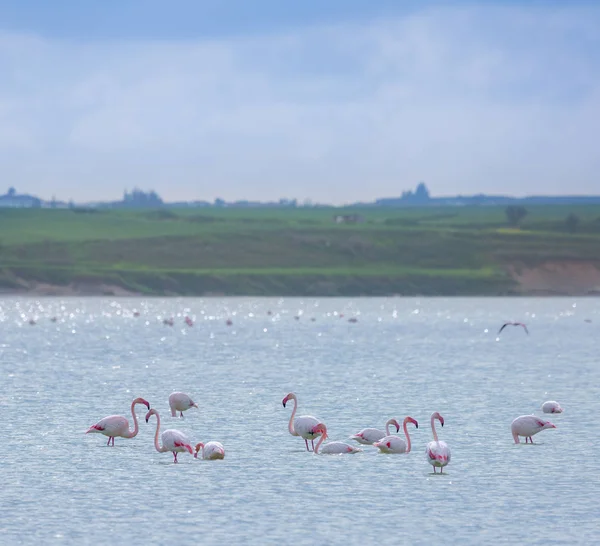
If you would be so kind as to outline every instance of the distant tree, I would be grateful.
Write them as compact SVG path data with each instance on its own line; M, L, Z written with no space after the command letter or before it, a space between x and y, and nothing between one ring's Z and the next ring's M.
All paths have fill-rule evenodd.
M214 206L218 207L222 207L225 206L225 202L224 200L220 198L216 198L214 202Z
M430 199L430 195L428 190L426 186L423 182L420 182L417 187L415 192L414 195L415 200L422 202L428 201Z
M505 211L509 224L514 227L518 225L521 221L528 213L525 207L516 205L509 205L505 210Z
M577 231L580 223L580 219L579 216L573 213L571 213L566 217L565 221L566 227L569 232L573 233Z
M13 197L15 194L16 196L16 191L14 187L10 187L7 193L8 196Z

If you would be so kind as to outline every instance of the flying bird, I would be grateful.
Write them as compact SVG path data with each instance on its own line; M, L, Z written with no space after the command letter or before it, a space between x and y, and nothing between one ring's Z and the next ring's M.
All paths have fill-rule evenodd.
M508 322L504 323L498 332L498 334L500 334L506 326L519 326L523 327L526 333L529 334L528 330L525 324L524 323L516 322Z

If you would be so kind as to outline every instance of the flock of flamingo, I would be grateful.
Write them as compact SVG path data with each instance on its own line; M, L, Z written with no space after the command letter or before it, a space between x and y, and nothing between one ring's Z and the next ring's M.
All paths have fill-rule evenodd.
M188 452L197 458L201 449L201 458L207 460L223 459L225 455L224 447L220 442L214 441L196 443L195 450L185 434L175 429L167 429L160 434L161 420L158 411L150 406L149 402L142 398L135 398L131 405L131 410L134 426L132 431L126 417L118 415L107 416L90 427L85 433L99 433L108 437L107 446L114 445L114 437L133 438L139 433L139 426L135 410L136 404L145 405L148 410L145 417L146 424L152 415L156 416L157 424L154 439L154 447L159 453L172 452L176 464L178 453ZM289 434L301 437L305 442L306 450L310 452L309 439L314 454L353 454L363 450L353 445L339 441L323 443L328 437L327 427L324 422L311 415L296 416L298 403L296 395L289 392L282 400L283 408L291 399L294 404L288 425ZM399 433L400 423L393 417L385 423L385 430L374 428L364 428L349 438L363 445L371 445L388 454L408 454L411 450L411 441L407 426L409 422L418 428L418 421L407 415L403 421L404 438L389 433L392 424ZM431 413L430 422L434 439L426 445L426 458L436 474L438 467L443 474L443 468L449 464L451 459L451 451L446 442L439 440L435 426L436 419L444 427L444 419L438 411ZM525 437L525 443L533 443L532 436L543 430L557 427L552 423L539 418L534 415L524 415L514 419L511 425L511 431L515 444L521 443L519 437ZM182 392L175 392L168 397L172 417L177 417L177 411L182 419L183 412L198 406L189 395ZM546 401L541 408L544 413L562 413L563 409L557 401ZM158 444L160 435L162 445ZM314 441L319 438L315 447Z
M174 462L177 463L177 454L186 451L198 458L198 454L201 449L201 458L207 460L224 459L225 451L223 445L218 441L201 442L197 443L194 450L186 435L177 429L166 429L161 435L162 447L159 443L159 438L161 422L160 415L156 409L151 409L149 402L142 398L135 398L130 406L134 425L134 430L130 429L127 418L119 415L111 415L102 419L88 429L86 433L99 433L108 437L107 445L114 445L114 437L133 438L139 433L139 426L135 410L136 404L145 405L148 410L145 417L146 424L152 415L156 416L157 424L154 439L154 446L159 453L172 452L174 457ZM176 417L177 411L183 419L183 412L193 407L198 408L197 404L186 393L176 392L169 395L169 403L172 417Z

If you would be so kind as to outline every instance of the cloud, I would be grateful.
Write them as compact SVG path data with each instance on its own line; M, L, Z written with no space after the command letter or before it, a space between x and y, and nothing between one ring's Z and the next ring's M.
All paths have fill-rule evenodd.
M298 28L277 34L212 40L151 41L60 41L19 34L0 34L0 158L4 167L4 180L24 191L80 200L115 198L127 187L154 188L167 199L276 199L283 196L338 203L395 195L424 179L434 194L479 193L597 193L596 119L600 119L600 52L596 30L600 21L600 8L572 4L568 7L460 6L431 8L403 17Z

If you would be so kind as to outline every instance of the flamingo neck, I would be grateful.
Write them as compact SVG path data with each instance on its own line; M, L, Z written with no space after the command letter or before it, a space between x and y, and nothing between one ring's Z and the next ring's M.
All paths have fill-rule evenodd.
M134 437L138 434L139 430L139 426L137 418L135 411L135 408L136 402L132 402L131 407L132 418L133 420L134 425L134 429L133 431L129 430L128 433L127 437L129 438L133 438Z
M390 429L389 429L391 422L392 424L392 419L391 419L386 422L386 435L389 436L390 434Z
M407 442L407 448L406 453L409 453L411 450L411 442L409 434L407 428L407 421L405 420L403 424L403 427Z
M435 423L435 416L432 416L431 419L431 426L433 434L434 441L436 441L437 443L438 439L437 433L436 431L434 421Z
M294 436L298 436L299 434L295 431L294 426L294 419L297 409L297 400L294 396L293 401L294 401L294 405L291 416L289 422L288 427L290 434Z
M317 454L319 453L319 450L322 443L323 443L327 436L327 433L325 432L323 433L322 433L315 447L314 448L314 453Z
M154 439L154 443L155 449L159 452L165 452L166 450L165 448L160 446L159 443L159 439L158 441L160 430L160 417L158 413L153 414L156 416L157 421L157 425Z

